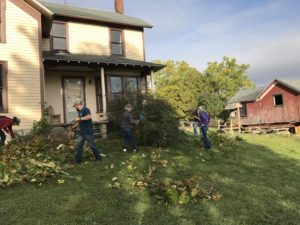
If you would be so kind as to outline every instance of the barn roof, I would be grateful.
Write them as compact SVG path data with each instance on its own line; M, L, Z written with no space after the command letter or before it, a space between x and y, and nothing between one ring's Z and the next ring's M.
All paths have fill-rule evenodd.
M255 101L258 97L265 89L264 87L259 87L261 88L257 88L248 90L240 90L234 97L229 100L228 104L236 103L241 102L246 102Z
M282 85L287 87L299 93L300 93L300 80L287 80L281 79L277 79L276 78L275 83L276 81Z

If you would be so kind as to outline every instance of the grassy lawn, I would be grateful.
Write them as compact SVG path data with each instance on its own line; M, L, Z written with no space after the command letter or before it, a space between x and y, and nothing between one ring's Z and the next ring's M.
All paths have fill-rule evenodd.
M135 155L129 153L125 155L119 151L120 144L118 140L106 140L99 143L105 153L111 155L100 163L91 162L75 167L73 172L77 175L83 177L81 181L66 179L64 184L58 184L54 178L41 186L30 184L0 190L0 225L16 225L20 224L35 225L75 225L79 224L128 225L144 224L173 225L179 224L190 225L212 224L217 225L259 225L280 224L293 225L300 224L300 138L292 137L244 135L246 142L242 142L231 148L219 146L214 146L211 152L203 152L195 141L191 137L169 149L142 149ZM161 159L167 160L166 165L160 168L156 175L162 178L167 177L175 179L184 179L195 175L201 177L204 184L213 185L222 195L221 200L216 202L210 201L202 201L185 205L159 204L149 193L146 189L137 189L130 186L134 181L130 174L135 177L146 173L153 154L161 154ZM110 188L109 185L115 176L124 187L118 189Z

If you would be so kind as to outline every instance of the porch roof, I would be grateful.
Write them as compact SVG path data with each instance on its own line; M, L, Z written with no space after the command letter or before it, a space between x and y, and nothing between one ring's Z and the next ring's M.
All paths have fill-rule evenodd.
M131 66L135 67L148 68L154 71L157 71L165 67L165 65L159 64L143 61L134 60L119 56L100 56L96 55L78 54L73 54L65 52L54 52L44 51L43 54L43 61L46 62L55 62L60 63L58 62L77 63L82 63L95 64L109 66L113 65L118 66L118 65L125 66Z

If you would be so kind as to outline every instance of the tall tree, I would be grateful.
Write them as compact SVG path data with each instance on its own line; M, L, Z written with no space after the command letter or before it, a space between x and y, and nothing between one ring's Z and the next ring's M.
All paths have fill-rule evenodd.
M169 102L176 110L179 116L183 119L188 118L191 114L191 109L196 108L199 104L205 106L207 110L213 117L219 117L229 99L235 95L240 89L245 89L252 88L256 85L248 78L247 71L250 65L241 64L237 64L236 59L224 57L222 62L209 62L206 70L202 74L196 69L192 67L187 63L183 61L166 61L168 62L155 61L158 63L162 63L166 65L166 67L155 74L155 78L156 92L157 96Z
M199 97L199 90L201 90L202 82L202 75L197 69L193 68L187 63L183 61L177 61L179 62L172 61L162 62L167 66L162 70L155 74L155 78L156 92L157 96L169 102L176 110L178 114L181 118L187 118L190 114L190 110L196 106L197 106ZM159 61L155 62L163 63Z
M205 82L205 90L202 91L199 100L200 104L206 105L208 111L214 116L217 117L223 110L225 106L229 99L233 97L239 90L244 89L254 88L255 84L249 79L247 72L249 65L243 64L237 64L237 60L233 58L223 57L223 61L219 63L220 62L209 62L207 68L204 72L203 79L204 84Z

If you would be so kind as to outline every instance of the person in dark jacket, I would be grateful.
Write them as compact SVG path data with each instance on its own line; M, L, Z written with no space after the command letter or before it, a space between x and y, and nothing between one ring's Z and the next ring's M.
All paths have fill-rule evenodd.
M86 107L85 107L81 101L79 101L74 103L74 107L78 112L78 117L76 120L79 124L79 133L77 137L77 150L75 158L75 162L78 163L82 162L83 147L85 140L88 143L97 161L101 160L101 153L99 149L98 149L94 140L94 134L93 129L92 118L90 110Z
M124 111L122 115L121 126L123 137L123 152L127 153L128 144L132 144L131 145L133 152L136 152L136 142L133 127L133 125L137 125L139 121L133 119L132 114L133 107L131 104L127 104L124 108L125 111Z
M4 131L9 134L11 135L12 139L16 138L15 137L15 135L12 129L12 126L15 125L19 126L20 122L20 119L16 117L11 118L4 116L0 116L0 138L1 136L0 146L5 145L6 137L6 133L5 135Z
M211 148L211 144L207 134L208 132L209 125L210 121L210 117L208 113L205 111L203 106L200 106L199 109L200 113L199 114L200 116L201 132L204 139L204 147L205 149L209 149Z

